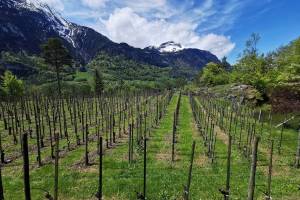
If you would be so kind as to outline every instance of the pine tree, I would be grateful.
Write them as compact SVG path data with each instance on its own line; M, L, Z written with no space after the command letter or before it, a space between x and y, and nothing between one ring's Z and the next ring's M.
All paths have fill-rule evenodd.
M103 92L104 88L103 76L101 72L99 70L95 70L94 80L95 82L95 93L97 94L101 94Z
M225 55L221 60L221 65L226 71L230 71L232 69L231 65L227 62L227 58Z
M70 55L68 51L63 45L60 39L58 38L49 38L47 42L46 43L42 45L42 56L45 60L47 64L51 65L55 70L56 74L59 95L61 95L61 93L60 72L65 64L70 66L72 64L72 60Z

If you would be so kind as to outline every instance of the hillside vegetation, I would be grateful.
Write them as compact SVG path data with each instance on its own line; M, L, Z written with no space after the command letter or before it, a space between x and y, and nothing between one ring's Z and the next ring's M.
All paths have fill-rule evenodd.
M207 64L195 79L195 84L199 87L220 88L212 91L212 93L225 93L228 98L228 91L235 91L234 86L245 85L240 87L251 88L249 97L255 100L255 104L268 102L272 103L274 110L281 112L286 111L288 112L300 110L299 93L300 95L300 37L289 44L281 47L276 50L265 55L260 53L257 47L260 37L258 34L252 34L250 38L246 43L245 48L238 60L238 62L229 68L225 58L220 64L212 63ZM284 105L284 102L289 102L290 106ZM284 92L285 96L279 95L279 94ZM279 99L281 98L286 98L286 100Z
M185 78L180 78L179 71L176 74L179 78L175 78L174 71L172 68L168 67L163 68L137 62L126 58L122 56L110 56L104 53L101 53L86 66L81 66L75 62L70 66L64 66L60 72L63 87L62 87L65 92L77 90L80 93L88 93L94 90L94 74L97 69L103 76L103 80L105 84L105 90L112 90L120 88L127 89L159 89L170 88L181 85L185 83ZM33 55L29 55L24 52L17 53L6 52L2 52L0 60L0 75L3 75L6 70L12 71L16 76L24 81L27 90L38 90L47 93L51 93L57 87L56 82L56 73L50 66L46 64L44 59L39 56Z

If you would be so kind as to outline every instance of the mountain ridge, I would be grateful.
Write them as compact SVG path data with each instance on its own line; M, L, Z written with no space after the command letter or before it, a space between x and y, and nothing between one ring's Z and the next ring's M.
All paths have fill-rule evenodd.
M64 44L69 50L74 58L79 62L83 64L87 64L101 52L104 52L110 55L122 55L129 59L144 63L161 67L181 66L199 70L209 62L219 62L218 58L214 55L207 51L196 49L182 49L170 51L163 51L153 48L146 48L142 49L133 47L125 43L115 43L105 36L88 27L82 26L68 21L55 12L47 4L33 4L32 1L24 0L8 0L0 2L0 26L0 51L12 51L14 52L25 51L31 54L40 54L40 45L44 43L49 37L57 37L61 38Z

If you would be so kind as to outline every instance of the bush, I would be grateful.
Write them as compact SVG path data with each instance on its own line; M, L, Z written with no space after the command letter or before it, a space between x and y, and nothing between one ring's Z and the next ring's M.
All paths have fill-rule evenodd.
M78 77L74 79L74 81L79 82L87 82L87 78L82 77Z
M65 81L73 81L75 77L73 76L75 75L69 75L67 76L66 76L62 78L64 82Z
M90 94L92 90L90 85L86 83L67 82L62 82L62 94L65 95L85 95ZM58 91L57 90L57 83L55 82L51 83L47 83L40 86L39 87L39 91L44 94L49 96L56 95Z
M229 83L230 77L228 72L224 69L222 65L214 63L208 63L205 67L201 73L200 82L201 83L202 83L205 85L215 86L216 85L221 85Z
M4 75L0 78L3 80L2 86L2 90L6 96L13 97L19 97L23 95L24 91L24 85L22 80L16 79L18 78L9 71L5 71Z

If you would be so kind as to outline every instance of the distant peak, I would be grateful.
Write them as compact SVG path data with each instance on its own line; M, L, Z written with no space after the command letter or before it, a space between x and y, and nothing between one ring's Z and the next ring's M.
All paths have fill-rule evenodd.
M157 49L161 52L176 52L181 50L184 49L182 45L178 43L176 43L173 41L167 41L169 42L162 43Z

